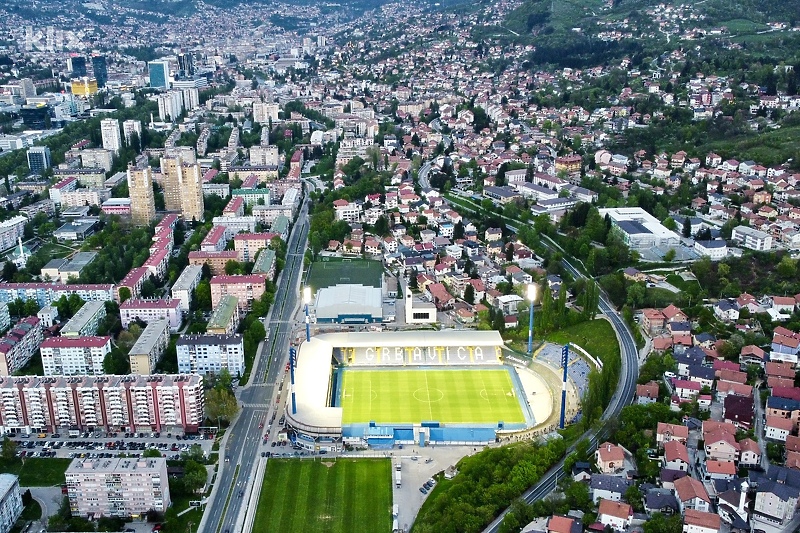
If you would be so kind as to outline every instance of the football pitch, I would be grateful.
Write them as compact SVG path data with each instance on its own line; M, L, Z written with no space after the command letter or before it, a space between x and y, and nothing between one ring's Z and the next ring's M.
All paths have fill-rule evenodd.
M341 459L331 462L294 459L270 459L267 466L253 528L254 532L306 533L311 532L347 533L358 532L370 533L391 531L392 523L391 513L392 497L391 461L387 459Z
M423 421L432 421L469 424L523 423L525 418L510 375L507 369L457 369L427 370L419 369L397 370L362 370L344 369L342 376L342 383L339 404L343 409L343 424L366 423L373 421L377 423L419 423Z

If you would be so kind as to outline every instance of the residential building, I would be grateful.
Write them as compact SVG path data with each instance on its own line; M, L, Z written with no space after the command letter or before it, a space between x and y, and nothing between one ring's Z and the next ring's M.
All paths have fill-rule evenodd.
M687 448L683 443L677 440L671 440L665 443L664 448L663 467L671 470L684 471L688 472L690 461Z
M227 369L232 376L240 376L244 371L244 356L243 337L237 334L231 335L184 335L176 342L178 365L179 370L203 375L209 373L217 374L223 369Z
M631 249L645 249L659 246L664 247L677 246L680 242L677 234L669 230L660 223L660 221L638 206L629 208L616 208L600 209L600 215L604 217L608 215L612 224L612 229Z
M126 298L139 298L141 294L141 289L144 282L150 278L150 270L145 267L135 267L130 270L126 276L122 279L117 287L117 296L116 300L119 302L122 300L121 289L126 288L129 292Z
M615 502L608 500L601 500L598 509L598 521L606 527L610 527L614 531L625 531L631 524L633 513L632 507L628 503Z
M100 123L103 148L112 152L117 155L122 146L119 119L108 118L106 119L102 119Z
M239 254L234 250L225 250L221 251L195 251L189 252L188 257L190 266L199 266L202 270L202 265L208 265L211 271L212 275L221 275L225 274L225 267L229 261L239 261Z
M112 301L115 296L114 286L110 284L72 284L68 285L49 283L0 283L0 302L7 303L19 299L24 301L35 300L42 307L50 304L64 296L68 297L73 294L78 295L83 301Z
M91 301L85 303L73 317L61 328L60 333L62 337L71 336L80 337L95 335L102 319L106 316L105 302L97 301Z
M164 319L166 318L169 322L171 332L177 332L182 322L183 314L180 307L180 300L176 299L130 299L120 304L120 311L122 327L127 328L135 320L140 320L147 323L153 320Z
M656 436L658 448L660 448L670 441L678 441L686 445L689 434L689 428L683 425L658 422Z
M165 319L152 320L143 331L130 351L129 356L131 371L132 374L151 374L155 369L156 365L169 344L170 336L169 321Z
M258 205L270 205L270 189L266 188L257 188L255 189L233 189L231 192L232 197L235 198L239 197L243 198L245 205L251 206Z
M610 474L616 473L620 471L624 468L624 452L622 448L609 442L605 442L599 446L595 453L596 464L601 473Z
M243 262L247 262L254 261L257 254L261 249L268 248L273 238L279 238L278 233L244 233L233 236L234 248L238 254L238 261Z
M74 427L83 431L101 429L108 431L161 431L195 433L204 419L204 397L203 378L198 375L127 375L121 376L105 375L101 376L55 376L51 377L31 376L0 377L0 431L8 433L55 432Z
M720 516L717 514L690 509L687 509L684 516L684 523L682 533L716 533L720 531L721 521Z
M21 515L23 507L18 475L3 473L0 476L0 533L9 533Z
M87 336L83 337L71 336L69 337L51 337L44 340L40 346L42 362L45 376L86 375L99 375L104 374L103 363L105 357L111 350L111 336Z
M623 498L625 493L631 486L632 482L622 477L618 476L602 474L592 474L589 482L589 486L592 498L595 503L602 499L614 501L619 501Z
M8 376L14 374L27 364L42 342L43 334L40 320L36 317L31 316L20 320L5 336L0 339L0 376Z
M780 528L792 520L798 504L798 497L800 497L800 472L783 467L771 465L766 475L758 479L756 496L753 511L753 521L769 524L776 528ZM758 524L754 524L754 530L759 529Z
M148 225L156 218L152 171L148 164L140 167L129 166L127 170L127 178L131 203L130 210L133 223L142 226Z
M113 151L102 148L95 148L81 150L80 155L82 169L76 169L72 171L75 172L82 170L89 170L102 169L103 172L109 172L113 164ZM85 185L102 186L106 174L102 175L102 182L99 177L92 177L95 179L78 180Z
M190 264L186 266L171 288L171 298L180 300L180 308L185 313L189 313L193 293L200 281L202 273L202 266Z
M694 250L701 256L709 257L713 261L723 260L728 254L727 243L723 240L709 240L704 241L694 241Z
M104 516L116 517L145 516L150 509L164 513L171 503L168 480L166 458L120 458L113 457L97 459L73 459L65 473L67 495L73 516L90 517L94 518Z
M765 232L746 226L738 226L732 229L731 239L746 248L758 251L768 251L772 249L772 236Z
M253 301L261 298L266 288L266 276L258 274L249 275L213 276L210 283L211 287L212 304L215 308L221 300L222 296L229 294L237 297L240 311L247 312L251 309Z
M10 314L9 309L7 304L3 302L0 302L0 333L2 333L9 329L11 324L10 319ZM42 314L43 309L38 312ZM42 326L45 327L50 327L48 326ZM49 324L52 325L52 322Z
M131 141L131 138L134 133L138 136L140 142L141 142L142 130L142 124L140 120L126 120L122 122L123 134L126 145L130 145Z
M688 476L675 480L674 485L677 498L682 512L691 509L705 512L709 511L711 502L708 493L701 482L691 477Z
M216 228L218 226L225 227L226 232L225 235L225 239L229 240L233 238L233 236L241 232L254 233L257 222L257 218L254 216L222 216L220 217L214 217L213 224Z
M220 299L219 303L214 309L210 317L206 327L207 334L228 335L236 333L240 319L238 304L238 300L235 296L226 294Z
M88 205L93 206L101 204L110 198L111 190L107 188L83 188L72 191L61 192L60 198L62 207L80 207Z
M252 271L253 274L262 274L266 276L268 280L274 280L276 271L276 255L275 251L269 248L264 248L257 256Z
M161 168L161 172L163 176L163 192L166 211L182 212L182 203L181 184L183 180L183 161L180 156L173 156L171 157L162 157L160 161Z
M50 149L45 146L35 146L29 148L27 151L27 156L28 166L33 174L41 175L43 172L51 167L51 156Z
M0 250L6 250L18 244L18 240L24 235L24 227L28 220L27 217L20 215L16 215L4 221L0 222Z

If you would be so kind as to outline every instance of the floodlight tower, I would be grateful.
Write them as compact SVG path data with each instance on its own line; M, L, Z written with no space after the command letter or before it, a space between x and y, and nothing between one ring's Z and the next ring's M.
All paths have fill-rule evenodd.
M527 296L530 303L529 318L529 333L528 337L527 354L532 356L533 340L534 314L534 303L536 296L536 284L530 283L527 287Z
M311 301L311 287L305 287L303 291L303 298L305 310L306 339L306 341L310 341L310 324L309 309L309 305Z

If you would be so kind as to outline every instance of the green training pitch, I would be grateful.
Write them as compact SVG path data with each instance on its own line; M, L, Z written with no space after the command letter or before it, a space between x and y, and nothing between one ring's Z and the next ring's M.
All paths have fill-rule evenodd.
M423 421L437 421L442 423L485 424L494 424L500 421L507 423L524 423L525 419L511 377L506 369L481 369L454 369L432 370L413 369L403 370L361 370L347 369L343 371L340 405L343 409L343 424L366 423L373 421L377 423L419 423Z
M270 459L267 466L254 523L253 532L272 531L287 533L305 533L315 531L337 533L391 531L392 523L391 511L392 497L391 461L387 459L362 459L358 460L342 459L330 462L294 459Z

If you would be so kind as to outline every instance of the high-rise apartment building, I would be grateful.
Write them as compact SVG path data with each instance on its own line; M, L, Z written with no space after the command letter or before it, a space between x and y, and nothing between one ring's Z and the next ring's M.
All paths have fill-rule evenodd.
M158 61L152 61L148 63L149 76L150 80L150 86L153 88L158 88L169 89L169 62L164 60L160 60Z
M131 215L133 223L137 225L148 225L151 221L155 219L155 208L152 172L149 166L145 164L142 168L129 166L127 170L127 178L131 203Z
M33 174L41 174L51 166L51 153L49 148L45 146L35 146L27 149L27 154L28 166Z
M120 131L119 120L117 119L108 118L101 120L101 133L103 148L111 151L117 154L122 146Z
M142 125L141 121L137 120L126 120L122 123L123 129L123 133L126 145L130 145L131 141L131 137L135 132L139 138L139 142L141 142L142 129Z
M111 337L105 336L68 336L64 337L51 337L43 341L40 348L44 372L45 376L84 375L88 374L99 375L104 373L103 364L104 358L111 350Z
M108 516L118 517L143 516L150 510L165 512L170 504L166 458L159 458L126 458L74 459L65 472L68 499L73 516L91 517Z
M199 222L203 220L204 208L204 199L202 187L203 182L201 168L196 162L195 164L183 164L181 174L179 180L179 187L181 199L181 210L183 219L187 221L195 221Z
M253 121L262 124L267 124L271 119L274 124L278 121L278 116L279 108L278 104L266 103L253 103Z
M24 376L0 377L0 432L54 432L74 427L83 431L101 429L108 431L172 431L197 432L204 419L204 398L203 377L196 375L107 375L103 376Z
M166 211L181 211L181 199L180 184L182 180L182 167L183 163L180 156L166 156L161 158L161 170L163 177L163 187L165 206Z
M102 55L93 55L91 59L94 72L94 76L97 81L97 86L101 88L105 87L106 83L108 79L108 74L106 56Z
M71 73L72 77L83 77L87 76L86 61L85 57L81 56L73 56L67 58L67 68Z

